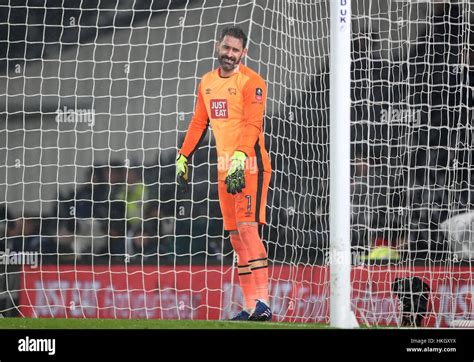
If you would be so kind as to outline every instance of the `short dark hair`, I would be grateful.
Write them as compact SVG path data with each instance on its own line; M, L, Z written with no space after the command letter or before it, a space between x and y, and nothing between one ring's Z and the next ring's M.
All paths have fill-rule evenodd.
M235 26L236 27L227 27L223 29L221 34L220 41L222 41L225 36L229 36L242 40L243 46L243 48L246 48L247 42L247 36L243 30L239 27Z

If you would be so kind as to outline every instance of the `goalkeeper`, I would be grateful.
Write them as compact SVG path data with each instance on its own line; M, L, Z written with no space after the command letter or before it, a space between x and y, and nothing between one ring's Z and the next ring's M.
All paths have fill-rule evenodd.
M246 54L247 36L240 27L225 28L216 44L216 53L219 63L218 68L204 75L199 85L194 116L191 121L183 144L178 154L176 163L178 187L186 192L188 184L188 160L204 135L209 122L215 136L218 160L218 194L225 230L230 231L230 240L238 258L237 265L240 285L244 295L245 307L233 320L243 320L264 321L271 320L272 314L268 299L268 266L267 253L258 231L258 224L265 224L265 207L271 174L271 163L264 144L263 122L266 92L265 82L258 74L240 62Z

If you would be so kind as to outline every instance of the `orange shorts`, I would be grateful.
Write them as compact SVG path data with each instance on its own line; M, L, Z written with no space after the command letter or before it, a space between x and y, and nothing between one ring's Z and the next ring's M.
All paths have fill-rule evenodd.
M234 195L226 191L226 186L225 181L218 180L218 189L219 201L224 223L224 229L228 231L237 230L237 223L242 222L257 222L261 224L266 224L266 204L268 191L271 175L269 172L261 172L250 174L246 172L245 177L245 187L242 192Z

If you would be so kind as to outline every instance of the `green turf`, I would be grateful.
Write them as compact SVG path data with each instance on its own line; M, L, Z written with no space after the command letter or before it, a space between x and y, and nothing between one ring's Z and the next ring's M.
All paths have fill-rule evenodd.
M245 322L181 320L151 320L99 319L63 319L57 318L53 319L39 318L0 318L0 329L313 329L330 328L327 324L307 323L287 323L265 322Z

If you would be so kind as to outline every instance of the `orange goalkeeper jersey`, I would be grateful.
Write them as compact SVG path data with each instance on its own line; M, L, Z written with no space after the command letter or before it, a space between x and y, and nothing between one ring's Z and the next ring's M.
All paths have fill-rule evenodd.
M220 181L225 179L234 151L238 150L243 152L247 155L246 168L250 173L265 172L271 172L271 163L264 143L263 122L266 94L266 88L264 80L255 72L241 63L234 73L229 77L220 77L219 68L204 75L199 85L195 112L188 129L188 131L180 151L184 156L189 157L197 147L206 130L209 122L215 136L218 160L218 177Z

